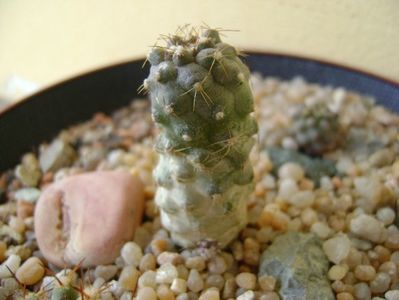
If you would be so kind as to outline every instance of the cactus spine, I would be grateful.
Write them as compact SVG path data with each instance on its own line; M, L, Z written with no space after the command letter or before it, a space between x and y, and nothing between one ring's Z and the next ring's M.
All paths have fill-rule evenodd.
M196 29L180 29L181 33L165 37L166 47L155 46L147 56L151 66L150 73L142 87L150 92L152 116L159 130L155 148L160 155L158 164L154 171L154 177L158 185L155 200L160 209L162 224L171 231L172 238L176 243L184 247L192 247L204 240L215 240L222 247L228 244L247 223L246 201L253 188L253 170L249 160L249 153L255 142L253 135L258 131L255 119L250 114L253 110L253 98L248 82L250 72L238 56L236 49L221 41L218 30L203 29L199 35Z

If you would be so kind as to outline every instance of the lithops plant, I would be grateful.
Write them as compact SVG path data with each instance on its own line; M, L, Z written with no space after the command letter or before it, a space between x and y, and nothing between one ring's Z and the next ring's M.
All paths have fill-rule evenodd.
M338 115L330 110L325 102L322 102L308 106L304 106L293 116L293 120L290 132L293 137L296 141L301 151L310 155L319 156L326 152L336 149L344 138L344 131L338 120Z
M155 201L160 208L162 224L170 231L174 241L184 247L192 247L204 240L214 240L222 247L228 244L247 223L246 201L253 188L253 170L248 158L249 154L255 142L254 135L257 131L257 123L251 115L253 108L253 98L248 81L250 73L246 65L242 62L236 49L230 45L222 42L218 30L205 28L203 29L182 29L176 34L164 37L167 46L154 46L148 57L151 67L149 77L144 81L143 88L149 91L152 105L152 116L159 130L155 148L160 155L158 164L154 171L154 177L158 185Z

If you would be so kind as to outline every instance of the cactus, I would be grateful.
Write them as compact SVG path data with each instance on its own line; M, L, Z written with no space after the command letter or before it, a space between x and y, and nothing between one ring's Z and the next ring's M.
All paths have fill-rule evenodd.
M178 244L184 247L192 247L205 240L217 241L222 248L228 244L246 224L246 201L253 188L253 169L248 159L249 153L255 142L253 136L257 131L257 123L250 114L253 110L253 98L248 82L250 72L240 59L235 48L221 41L218 30L206 28L197 33L197 29L181 30L181 33L165 37L166 47L154 46L147 58L151 65L150 74L141 87L150 92L152 117L160 131L154 148L161 155L158 164L154 171L154 177L158 185L155 200L160 209L162 223L171 233L172 239Z
M58 286L60 287L55 287L52 291L52 293L51 300L74 300L78 299L79 295L78 294L74 288L70 286Z
M322 102L308 106L303 106L293 117L293 122L290 130L293 137L296 140L301 151L307 154L315 156L319 156L338 147L344 135L344 131L339 123L337 114L333 113L328 107L326 103Z

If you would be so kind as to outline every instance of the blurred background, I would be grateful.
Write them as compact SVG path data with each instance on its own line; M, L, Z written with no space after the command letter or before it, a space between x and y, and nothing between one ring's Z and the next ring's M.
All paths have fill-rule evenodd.
M173 33L178 25L189 23L193 25L207 24L212 27L220 27L239 31L227 32L226 41L244 50L257 50L298 55L330 61L366 71L399 82L399 0L331 0L327 1L313 0L164 0L116 0L0 0L0 100L4 103L17 100L30 93L65 79L106 65L143 57L160 33Z

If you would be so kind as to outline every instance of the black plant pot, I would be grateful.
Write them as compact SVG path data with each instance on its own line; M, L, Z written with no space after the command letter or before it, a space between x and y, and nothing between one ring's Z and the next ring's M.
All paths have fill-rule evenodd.
M50 140L62 129L89 118L96 112L101 111L107 113L127 104L134 98L138 96L137 90L148 72L148 67L142 68L143 60L118 64L85 74L65 81L41 91L0 113L0 172L17 164L22 154L28 151L33 150L42 142ZM352 69L314 60L277 54L249 53L246 61L252 71L256 71L263 74L288 79L300 74L311 82L343 87L373 96L383 105L399 113L399 84L392 82Z

